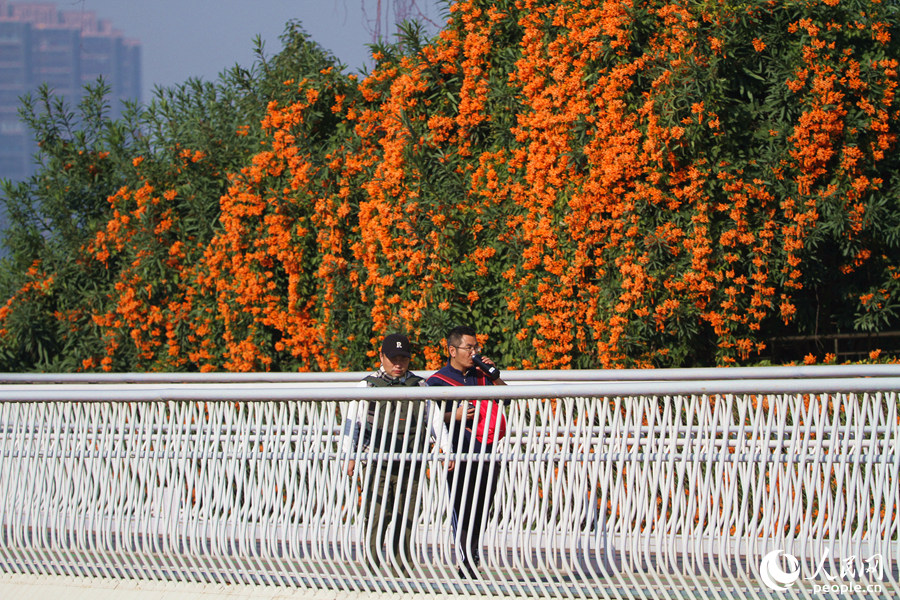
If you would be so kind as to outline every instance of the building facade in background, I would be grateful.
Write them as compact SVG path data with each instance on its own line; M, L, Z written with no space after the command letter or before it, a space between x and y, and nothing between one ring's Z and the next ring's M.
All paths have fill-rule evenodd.
M35 149L31 133L19 118L20 98L45 83L59 96L63 96L72 107L81 99L85 85L94 83L101 74L111 89L109 99L112 117L120 116L125 100L140 101L141 79L140 42L125 37L106 20L100 19L92 12L59 10L53 3L19 3L0 0L0 178L23 180L32 174L35 168L32 157Z

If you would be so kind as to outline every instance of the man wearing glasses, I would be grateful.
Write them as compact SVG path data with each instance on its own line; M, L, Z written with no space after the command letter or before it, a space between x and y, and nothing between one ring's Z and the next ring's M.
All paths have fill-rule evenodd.
M448 487L454 509L453 522L457 543L462 555L461 575L475 577L479 564L484 524L490 516L500 473L500 463L463 458L457 461L456 470L447 473ZM444 418L450 428L454 452L472 455L491 454L494 446L505 434L505 418L499 405L491 399L474 401L447 401L444 406ZM482 357L475 330L466 326L457 326L447 334L449 362L426 381L428 386L475 386L506 385L491 359Z

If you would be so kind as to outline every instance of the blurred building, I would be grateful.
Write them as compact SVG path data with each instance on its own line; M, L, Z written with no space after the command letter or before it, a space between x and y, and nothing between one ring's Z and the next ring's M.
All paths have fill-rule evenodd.
M109 99L112 117L121 115L124 100L140 101L141 77L140 42L126 38L106 20L100 19L92 12L59 10L54 3L20 3L0 0L0 178L22 180L32 174L34 146L31 133L17 115L21 97L47 83L57 96L64 96L72 108L82 97L85 85L95 82L101 74L111 89Z

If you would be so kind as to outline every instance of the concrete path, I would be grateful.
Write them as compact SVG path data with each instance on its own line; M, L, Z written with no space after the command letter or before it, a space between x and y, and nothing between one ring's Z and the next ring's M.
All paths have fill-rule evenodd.
M44 577L0 574L0 600L358 600L375 597L385 600L410 600L420 597L412 594L383 594L303 590L292 590L277 588L226 585L222 584L200 584L122 581L98 579L63 577ZM429 600L436 600L442 596L429 595Z

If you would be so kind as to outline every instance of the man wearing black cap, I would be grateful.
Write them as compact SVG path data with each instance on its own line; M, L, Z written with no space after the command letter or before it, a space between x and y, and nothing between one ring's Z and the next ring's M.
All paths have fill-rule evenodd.
M347 474L352 477L355 473L358 455L364 460L371 451L373 459L362 465L360 471L366 501L362 508L369 561L375 568L385 563L390 564L392 575L409 575L408 566L415 558L411 551L419 484L423 472L422 461L408 459L397 454L421 453L429 451L428 429L446 455L450 453L449 437L440 410L431 410L431 404L420 400L395 400L381 402L355 401L350 403L343 422L342 452L348 457ZM360 382L360 387L425 386L424 379L408 371L411 358L410 343L406 336L395 333L386 336L381 344L379 369ZM387 534L391 521L394 525L389 540ZM447 469L452 470L454 465L450 462ZM383 548L386 540L389 548Z

